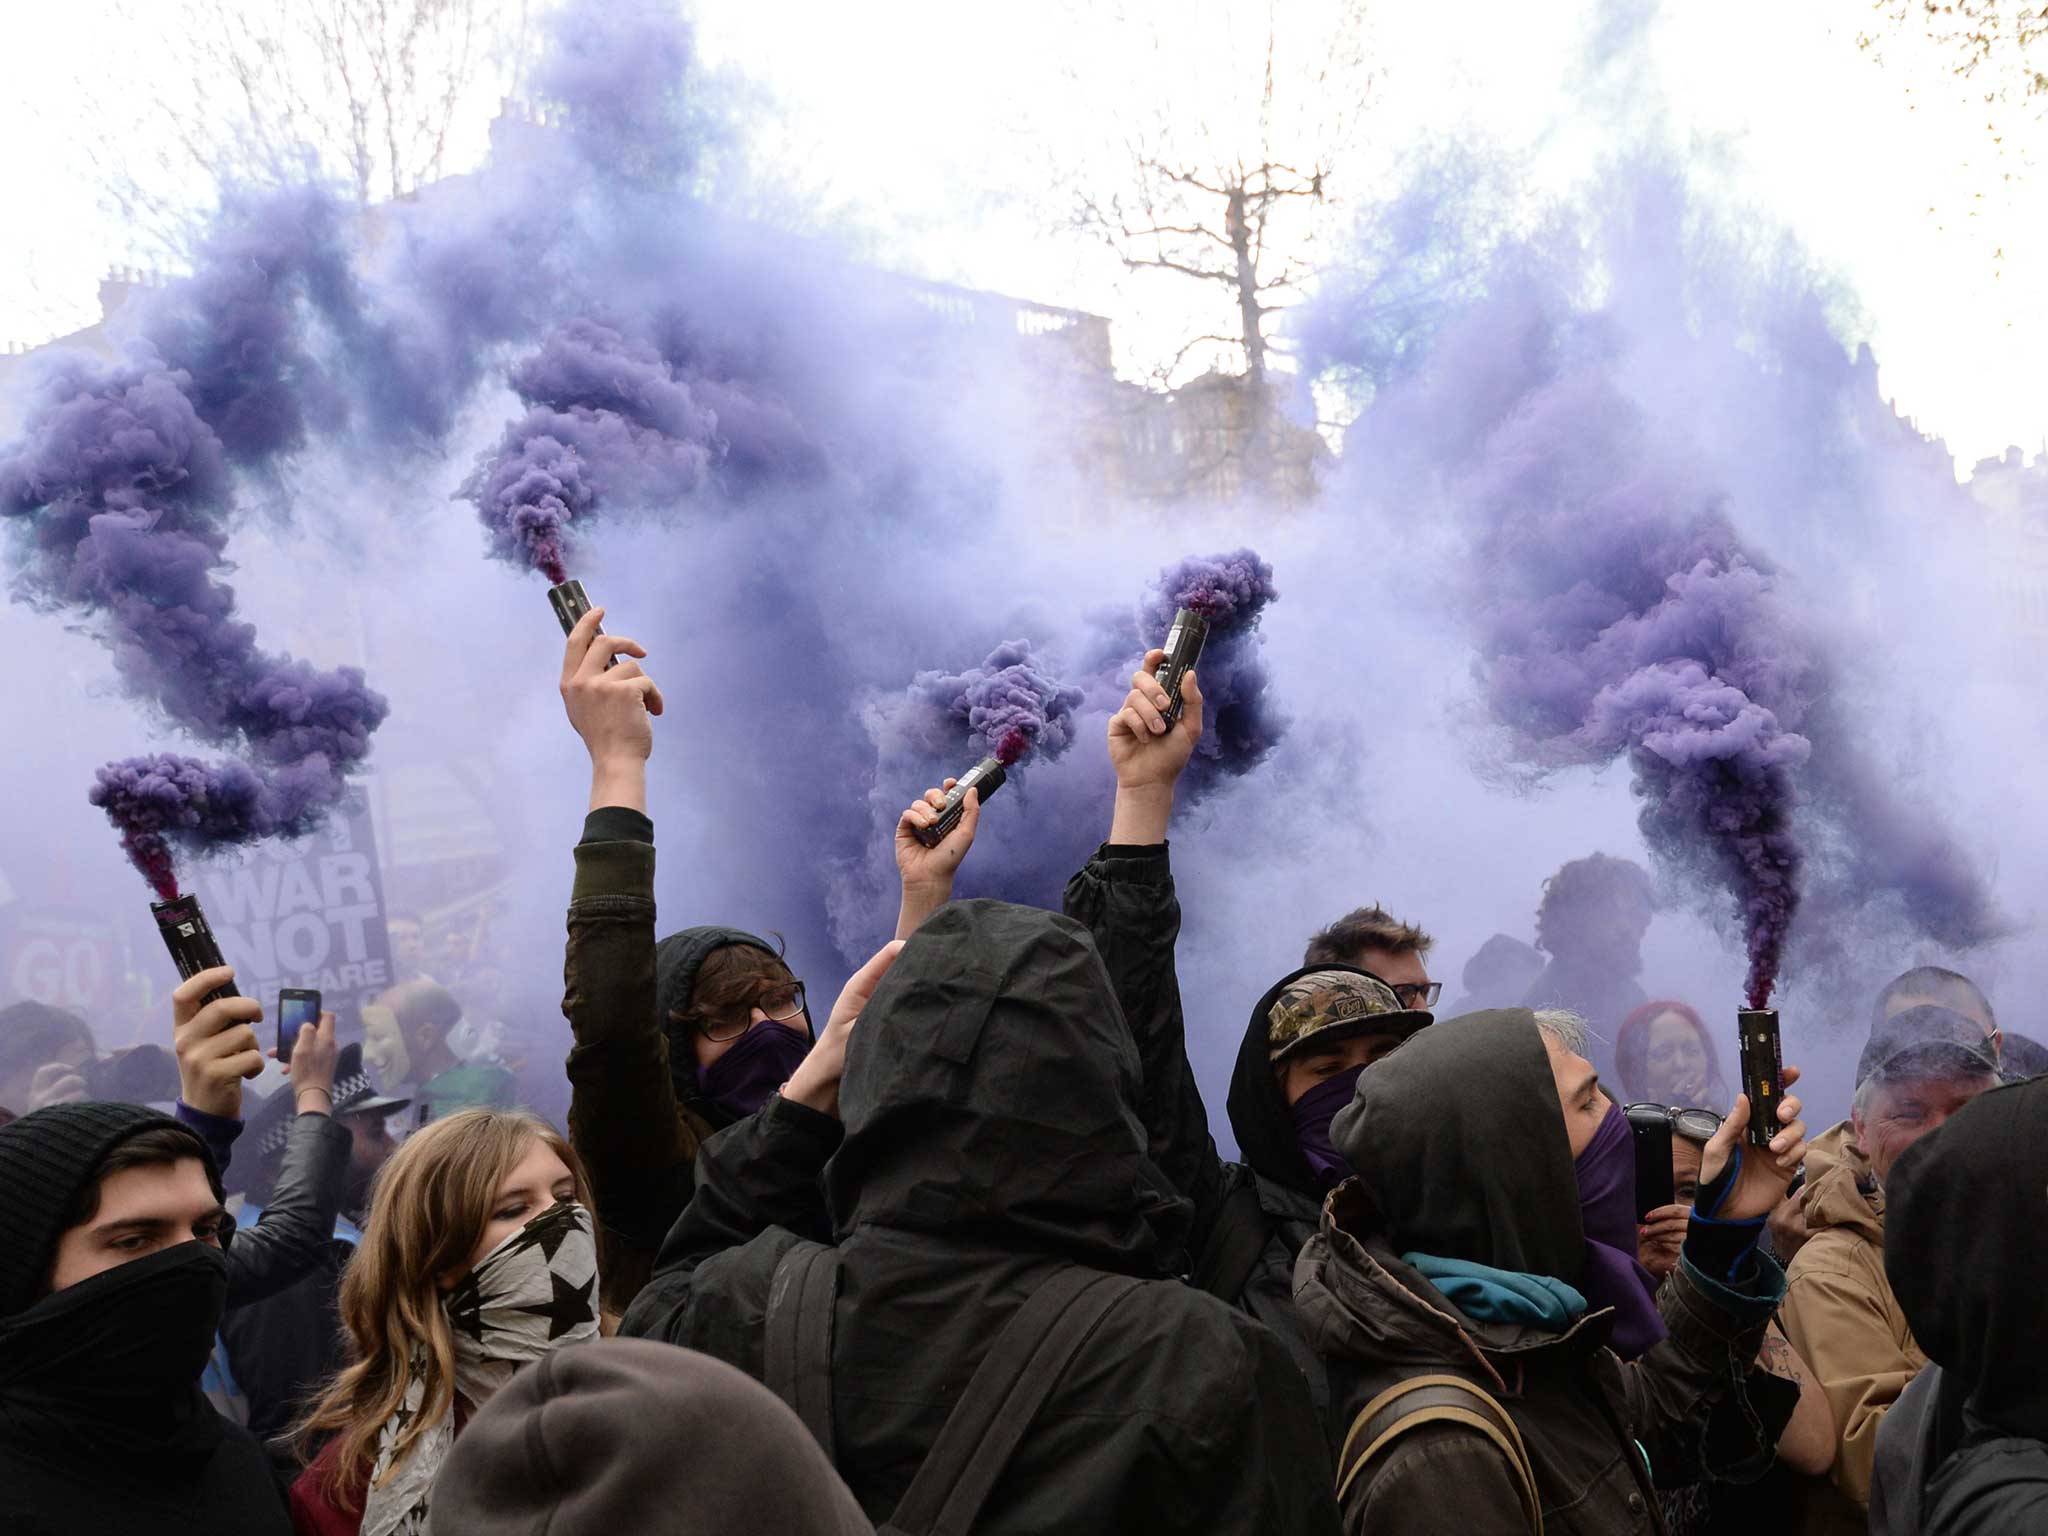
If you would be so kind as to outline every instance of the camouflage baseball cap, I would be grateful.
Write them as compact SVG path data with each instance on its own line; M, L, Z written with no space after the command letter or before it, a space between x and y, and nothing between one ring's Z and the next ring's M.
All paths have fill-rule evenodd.
M1268 1062L1276 1063L1313 1041L1333 1042L1363 1034L1395 1034L1404 1038L1432 1021L1429 1012L1404 1008L1390 985L1378 977L1353 968L1320 968L1303 971L1284 983L1267 1011Z

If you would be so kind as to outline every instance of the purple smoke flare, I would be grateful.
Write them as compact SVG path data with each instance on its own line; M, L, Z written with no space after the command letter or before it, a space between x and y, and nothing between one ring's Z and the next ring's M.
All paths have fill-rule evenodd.
M986 751L1010 766L1029 751L1049 761L1062 755L1073 742L1074 716L1083 701L1082 690L1058 683L1037 659L1028 640L1000 644L981 665L958 674L932 671L918 672L893 718L894 729L921 753L955 773Z
M168 852L309 829L344 793L343 775L361 761L387 706L353 667L327 672L257 649L253 627L235 619L233 590L219 582L232 499L229 464L260 471L305 441L310 424L340 420L339 397L303 345L305 307L332 321L351 312L352 293L319 201L296 195L235 210L202 252L206 262L192 279L147 297L140 341L114 366L74 355L57 357L41 377L23 441L0 457L0 514L18 520L24 554L16 589L31 602L85 612L110 646L124 687L199 741L246 751L252 762L210 765L156 756L108 765L91 795L120 827L129 856L157 889L172 882Z
M533 566L555 583L566 578L568 536L604 502L659 508L703 490L715 467L732 460L744 470L790 467L800 475L815 471L819 461L792 417L776 403L751 400L733 385L683 374L653 346L586 317L556 327L537 350L512 370L508 381L532 409L512 425L463 488L489 531L493 554ZM744 426L737 455L728 423Z
M1181 795L1195 804L1229 780L1241 777L1264 763L1285 735L1288 722L1272 697L1272 681L1258 628L1266 608L1279 597L1271 565L1248 548L1225 554L1189 557L1161 572L1139 607L1134 638L1140 650L1162 644L1178 607L1194 608L1210 619L1211 628L1196 670L1206 707L1204 733L1181 781Z
M1763 1007L1776 984L1795 919L1821 871L1831 919L1891 893L1917 930L1954 947L1984 942L2000 930L1984 881L1932 815L1892 792L1868 761L1868 727L1843 712L1844 663L1776 572L1734 528L1731 484L1809 498L1824 478L1806 465L1872 453L1847 411L1858 376L1801 291L1783 312L1742 310L1781 300L1773 282L1700 273L1682 181L1656 166L1631 166L1614 181L1623 196L1593 240L1506 246L1433 318L1424 349L1382 358L1385 337L1366 326L1347 357L1342 309L1309 324L1322 359L1377 381L1379 392L1350 432L1344 457L1358 494L1412 516L1441 507L1467 535L1460 597L1477 635L1479 682L1512 758L1533 772L1629 760L1644 838L1661 864L1732 898L1748 950L1747 1000ZM1814 388L1822 403L1800 400L1804 485L1748 445L1717 461L1703 447L1724 424L1688 414L1710 386L1666 394L1664 379L1689 368L1715 380L1729 400L1778 399ZM1605 307L1588 312L1579 296L1599 290ZM1801 943L1822 951L1828 936L1818 930Z

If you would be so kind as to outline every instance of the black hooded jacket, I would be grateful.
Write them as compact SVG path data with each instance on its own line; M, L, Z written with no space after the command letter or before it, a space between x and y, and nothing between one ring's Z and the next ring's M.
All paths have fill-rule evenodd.
M563 1009L575 1039L566 1064L571 1086L569 1134L589 1173L598 1228L605 1306L621 1311L645 1281L661 1242L692 1196L694 1162L701 1142L735 1118L703 1095L697 1081L692 1047L671 1015L689 1005L699 970L712 951L730 944L748 944L772 953L765 941L739 930L711 927L687 929L655 942L653 824L644 814L617 806L591 811L575 853L575 882L568 910Z
M656 1275L626 1316L623 1331L700 1349L761 1377L769 1287L781 1259L801 1237L836 1243L841 1276L833 1336L833 1416L838 1468L870 1517L885 1520L901 1499L964 1385L1011 1314L1054 1273L1071 1265L1147 1280L1107 1313L1055 1388L999 1481L979 1529L985 1532L1331 1531L1335 1518L1323 1440L1299 1378L1273 1335L1229 1307L1170 1278L1183 1258L1187 1210L1150 1158L1138 1111L1141 1064L1108 978L1084 930L1062 918L991 901L943 907L909 941L852 1033L840 1096L843 1124L783 1100L707 1142L698 1161L698 1192L664 1248Z
M1145 1070L1143 1112L1154 1160L1195 1206L1189 1246L1194 1279L1206 1286L1221 1269L1233 1267L1230 1251L1252 1223L1265 1231L1248 1273L1231 1298L1240 1309L1276 1332L1308 1384L1320 1420L1328 1423L1330 1398L1326 1367L1304 1335L1293 1301L1293 1271L1299 1250L1316 1231L1323 1192L1296 1140L1293 1120L1269 1063L1267 1014L1285 977L1253 1008L1227 1094L1229 1117L1245 1162L1224 1162L1209 1132L1207 1112L1187 1056L1185 1024L1174 959L1181 918L1166 845L1104 845L1066 887L1065 913L1090 929L1136 1039Z
M2039 1234L2048 1218L2048 1078L1985 1093L1902 1153L1886 1178L1885 1270L1895 1298L1930 1361L1880 1429L1871 1516L1873 1532L1957 1536L2048 1529L2048 1306L2043 1303L2038 1254Z
M1298 1261L1296 1299L1315 1345L1329 1358L1344 1424L1381 1393L1418 1375L1451 1374L1492 1394L1514 1422L1533 1465L1546 1531L1603 1535L1663 1530L1653 1491L1737 1471L1751 1476L1776 1436L1747 1401L1747 1374L1784 1283L1771 1261L1749 1252L1733 1279L1715 1281L1694 1260L1731 1238L1696 1224L1681 1262L1657 1295L1669 1336L1626 1364L1607 1347L1612 1311L1587 1312L1561 1329L1471 1319L1402 1255L1423 1255L1577 1283L1583 1274L1584 1245L1574 1163L1548 1057L1530 1012L1513 1008L1472 1015L1427 1028L1361 1076L1354 1101L1333 1122L1333 1142L1357 1173L1330 1195L1319 1230ZM1398 1530L1424 1536L1517 1536L1528 1530L1504 1456L1474 1428L1440 1423L1406 1433L1365 1465L1343 1502L1347 1531ZM1724 1273L1730 1256L1724 1245L1708 1268Z

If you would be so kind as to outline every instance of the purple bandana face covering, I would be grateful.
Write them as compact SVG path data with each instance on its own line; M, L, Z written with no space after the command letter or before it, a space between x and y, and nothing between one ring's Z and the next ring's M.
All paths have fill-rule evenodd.
M1575 1161L1586 1250L1586 1271L1580 1288L1592 1308L1613 1307L1617 1313L1612 1347L1625 1359L1634 1359L1667 1334L1653 1300L1654 1281L1638 1261L1633 1133L1619 1105L1612 1105L1592 1141Z
M709 1066L699 1071L699 1080L707 1098L742 1118L754 1114L791 1074L812 1048L808 1036L773 1021L760 1021Z
M1360 1064L1319 1083L1305 1092L1291 1107L1297 1142L1323 1188L1331 1188L1350 1176L1352 1170L1341 1154L1334 1149L1330 1139L1331 1123L1335 1114L1351 1103L1364 1066Z

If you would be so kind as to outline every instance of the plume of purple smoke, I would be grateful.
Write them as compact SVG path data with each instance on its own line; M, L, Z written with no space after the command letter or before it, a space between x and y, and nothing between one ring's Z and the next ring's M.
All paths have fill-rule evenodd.
M816 454L792 416L775 402L753 401L733 385L684 377L651 343L629 340L617 330L581 316L553 329L536 350L511 370L508 381L531 409L511 425L462 489L487 527L493 554L539 569L554 583L567 578L569 532L605 502L638 507L664 506L694 495L729 458L740 469L741 488L786 468L804 474L818 468Z
M1057 760L1073 744L1075 715L1084 700L1082 690L1059 683L1035 655L1029 640L1014 640L997 645L980 665L956 674L935 670L919 672L896 706L882 709L875 718L880 728L896 737L894 745L912 750L945 774L956 774L984 754L996 755L1008 768L1028 752L1045 761ZM903 791L905 797L922 791L923 783Z
M146 297L141 339L113 366L75 355L58 357L43 374L22 442L0 456L0 513L18 521L23 552L15 590L32 602L85 613L110 646L125 688L199 742L246 751L251 763L208 766L184 758L144 758L108 765L91 794L118 825L131 858L160 891L170 880L170 845L196 848L309 829L344 791L343 776L362 760L387 707L353 667L327 672L258 649L253 627L234 618L234 592L220 581L232 504L230 464L259 473L305 442L311 423L339 421L345 398L305 346L307 308L345 327L354 311L353 290L322 199L296 194L234 208L206 247L195 278Z
M1112 673L1121 662L1163 642L1177 609L1185 605L1204 614L1212 625L1197 668L1205 709L1205 730L1180 784L1181 799L1196 805L1221 785L1253 771L1268 758L1286 734L1287 720L1274 698L1273 682L1258 631L1263 614L1279 595L1271 565L1247 547L1226 554L1188 557L1162 571L1139 604L1134 622L1113 623L1102 647ZM1124 673L1112 676L1112 691L1120 691Z
M1707 446L1715 424L1675 412L1661 383L1674 372L1716 379L1732 401L1815 389L1830 396L1852 383L1841 347L1816 347L1809 295L1703 266L1730 256L1689 233L1682 184L1657 167L1628 167L1614 182L1627 196L1588 245L1503 247L1475 295L1439 325L1425 354L1387 369L1360 357L1351 366L1386 385L1350 432L1345 472L1365 493L1420 507L1439 501L1469 537L1462 595L1477 639L1479 684L1514 758L1534 773L1628 759L1641 805L1640 827L1658 861L1732 897L1749 952L1748 997L1759 1005L1771 993L1801 899L1810 898L1816 846L1869 872L1882 868L1920 931L1963 945L1995 936L1998 924L1979 874L1924 813L1875 788L1860 727L1834 709L1842 662L1773 569L1731 523L1729 484L1759 489L1751 452L1723 461ZM1829 908L1851 908L1871 893L1838 872L1823 893ZM1798 427L1839 434L1846 412L1831 399L1830 413L1798 411ZM1775 383L1768 347L1783 342L1797 385ZM1786 458L1807 466L1821 450L1809 442ZM1341 353L1327 328L1315 332L1327 356ZM1576 295L1604 291L1602 307L1589 310ZM1742 313L1756 304L1784 304L1783 312ZM1903 837L1920 852L1892 858ZM1843 443L1843 460L1870 450ZM1760 437L1788 428L1759 421Z

